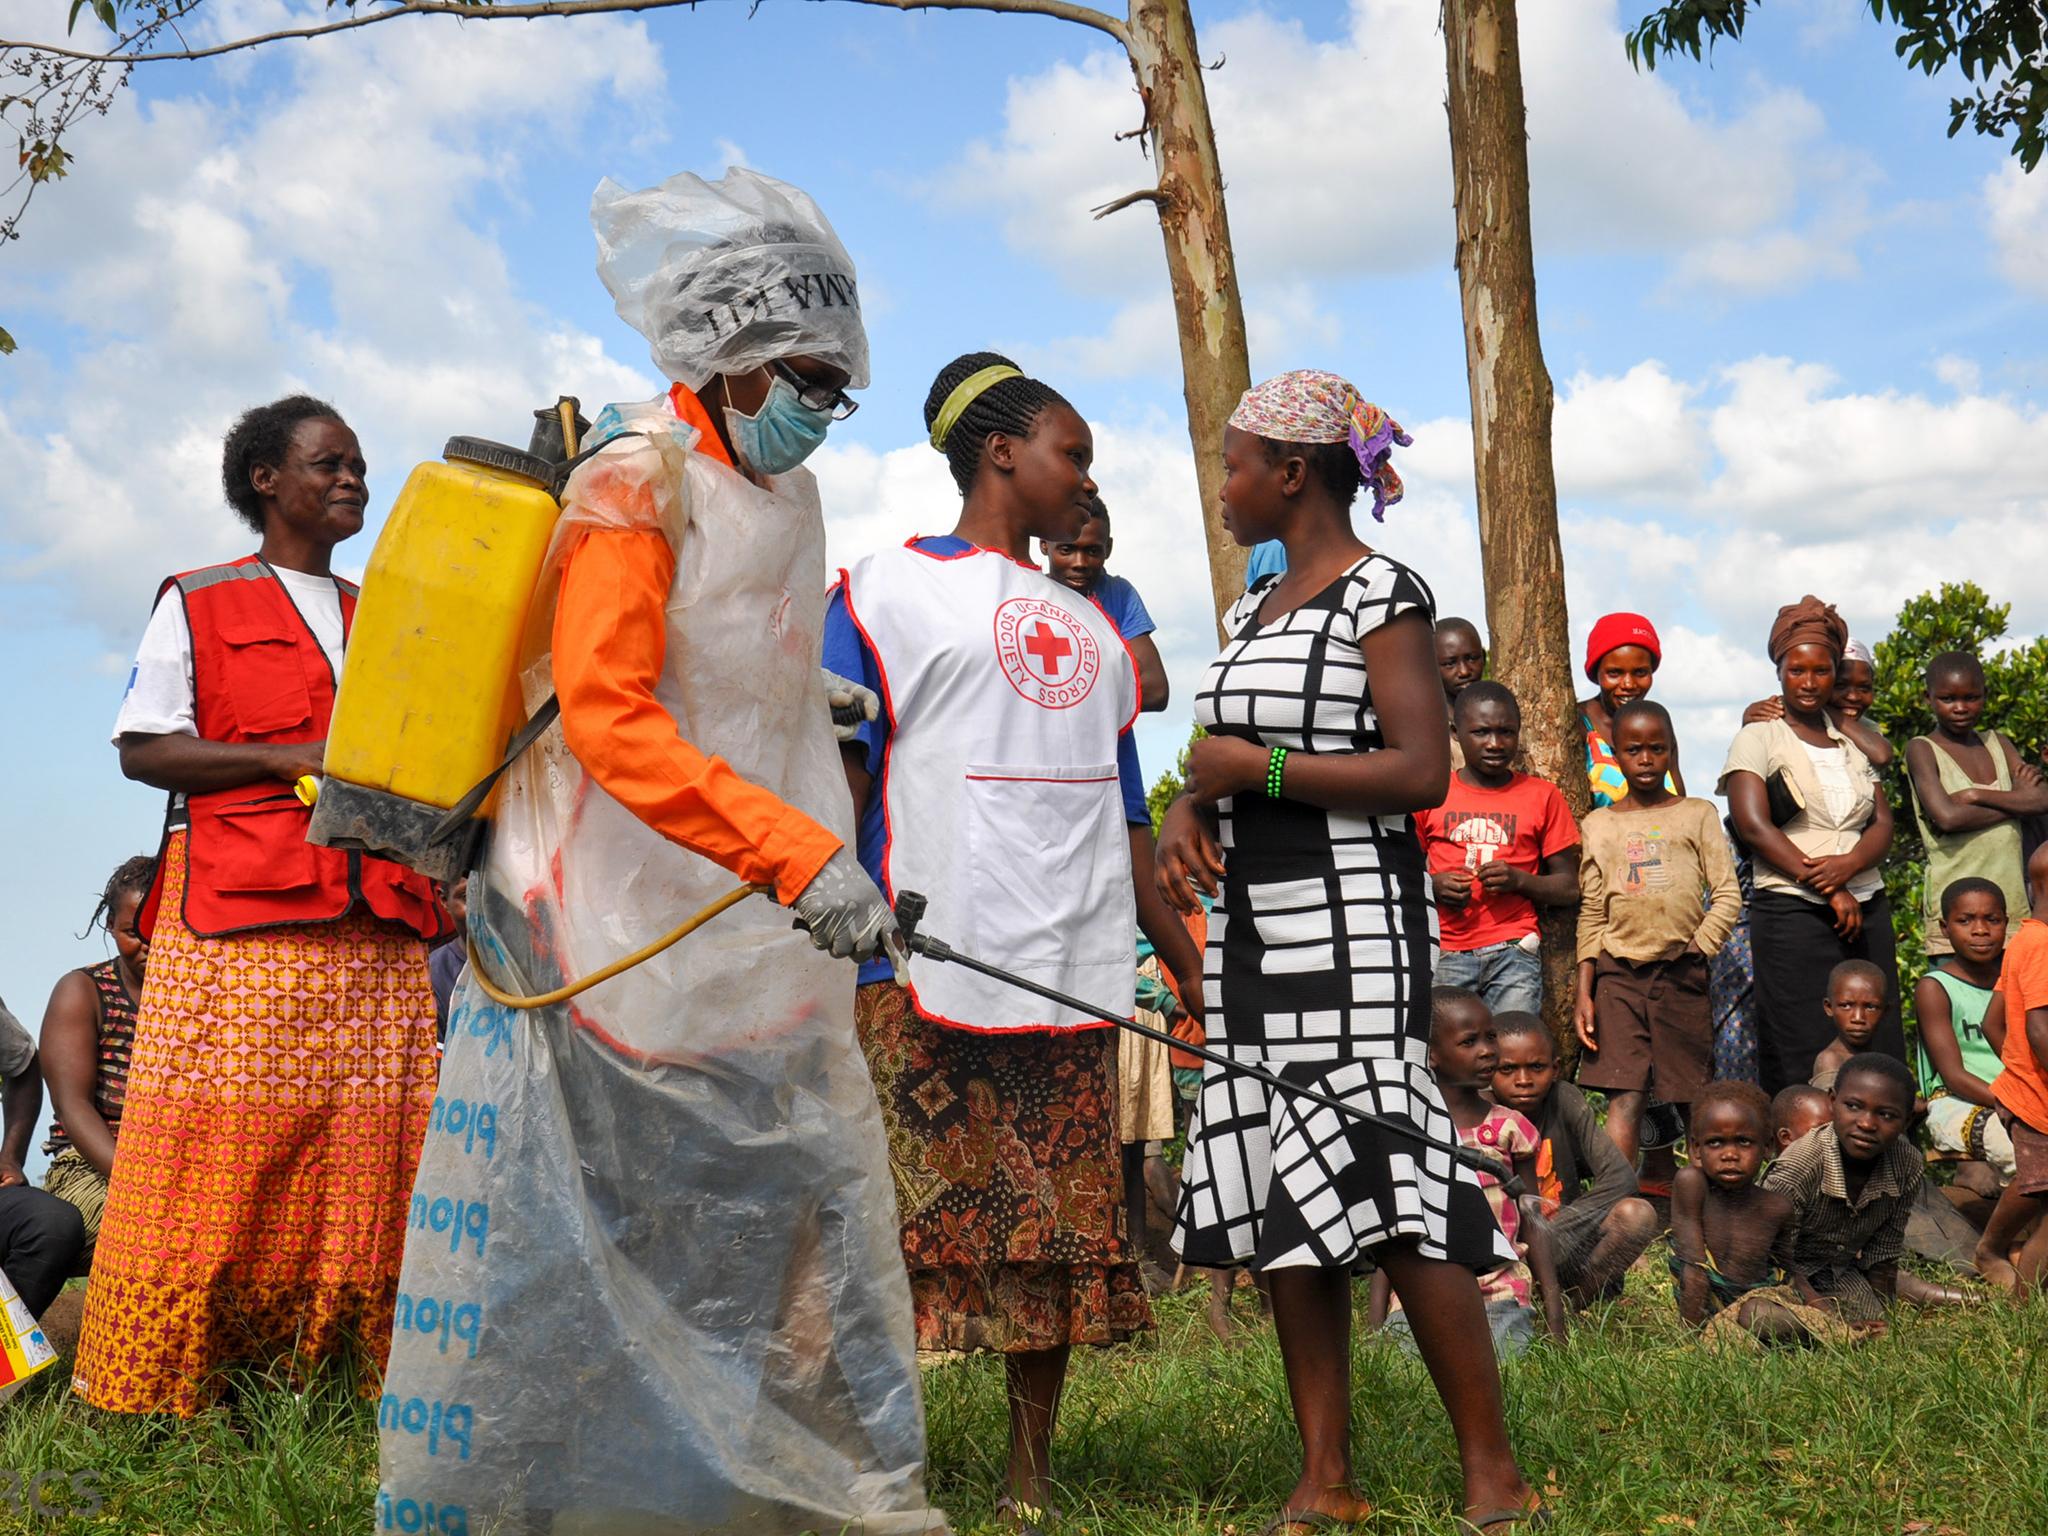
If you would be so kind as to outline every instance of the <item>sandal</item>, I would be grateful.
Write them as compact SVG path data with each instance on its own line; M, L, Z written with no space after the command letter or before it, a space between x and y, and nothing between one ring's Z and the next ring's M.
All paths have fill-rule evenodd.
M1532 1530L1547 1530L1553 1523L1553 1514L1547 1505L1540 1502L1533 1506L1506 1508L1458 1518L1456 1528L1461 1536L1487 1536L1493 1528L1521 1524Z

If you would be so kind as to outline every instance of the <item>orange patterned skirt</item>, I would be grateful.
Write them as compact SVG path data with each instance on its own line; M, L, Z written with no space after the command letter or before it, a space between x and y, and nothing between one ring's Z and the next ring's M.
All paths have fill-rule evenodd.
M192 1415L210 1400L222 1366L248 1362L302 1369L334 1356L353 1355L363 1367L363 1390L373 1391L386 1357L416 1161L435 1092L435 1018L423 940L360 912L333 924L288 925L214 940L196 935L182 922L186 837L177 833L165 852L164 899L149 955L118 1151L90 1279L72 1387L84 1400L105 1410Z
M1021 1352L1121 1342L1151 1328L1152 1319L1136 1256L1126 1240L1120 1146L1115 1122L1117 1046L1112 1029L994 1036L947 1028L919 1016L902 986L878 981L856 991L856 1023L886 1126L919 1350Z

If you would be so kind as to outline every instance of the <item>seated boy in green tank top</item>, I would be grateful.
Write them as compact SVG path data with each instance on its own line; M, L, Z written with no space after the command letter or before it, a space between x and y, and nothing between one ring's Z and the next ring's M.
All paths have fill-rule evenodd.
M1926 1125L1935 1149L1987 1162L2004 1182L2014 1175L2012 1142L1997 1113L1990 1085L2004 1068L2000 1059L2001 1039L1991 1039L1984 1028L1986 1011L1997 988L2010 917L2004 892L1988 878L1968 877L1951 882L1939 892L1939 926L1949 952L1936 955L1915 989L1920 1090L1928 1102Z
M2048 811L2048 784L2039 768L2024 760L2011 740L1994 730L1979 730L1986 703L1985 678L1978 657L1955 650L1935 656L1926 666L1926 701L1936 721L1936 731L1910 741L1905 749L1916 814L1927 856L1923 888L1923 915L1928 955L1948 954L1950 945L1940 926L1939 907L1942 894L1956 880L1973 877L1991 881L2004 895L2010 928L2016 928L2028 913L2020 819Z

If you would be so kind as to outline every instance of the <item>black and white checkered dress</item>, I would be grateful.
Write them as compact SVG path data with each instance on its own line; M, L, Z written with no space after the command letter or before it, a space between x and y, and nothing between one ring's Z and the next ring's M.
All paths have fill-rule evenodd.
M1205 968L1208 1045L1454 1143L1457 1134L1427 1069L1430 975L1438 942L1422 853L1408 817L1340 814L1253 791L1221 802L1224 896L1211 918ZM1513 1259L1475 1179L1444 1154L1285 1095L1212 1064L1205 1067L1183 1173L1175 1239L1186 1263L1210 1267L1352 1266L1376 1246L1394 1239L1420 1238L1422 1253L1486 1269ZM1261 624L1257 612L1278 577L1259 582L1225 616L1231 640L1203 678L1195 711L1205 729L1300 753L1363 753L1382 745L1360 644L1365 635L1411 609L1433 616L1433 598L1418 575L1371 553L1299 608Z

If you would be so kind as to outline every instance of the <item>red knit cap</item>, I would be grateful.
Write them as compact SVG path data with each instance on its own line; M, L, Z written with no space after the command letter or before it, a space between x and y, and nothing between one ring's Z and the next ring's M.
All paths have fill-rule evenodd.
M1585 663L1585 673L1589 680L1596 680L1599 661L1614 650L1626 646L1640 646L1651 654L1653 667L1661 663L1661 647L1655 628L1647 618L1636 613L1618 612L1605 615L1596 621L1589 637Z

